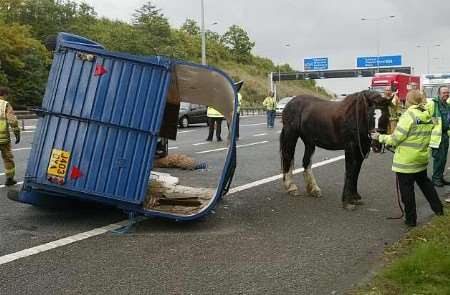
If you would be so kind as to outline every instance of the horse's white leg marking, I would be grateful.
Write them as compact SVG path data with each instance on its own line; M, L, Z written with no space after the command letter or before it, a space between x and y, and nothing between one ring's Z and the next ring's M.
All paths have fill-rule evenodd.
M309 165L303 172L306 189L306 190L308 193L310 195L314 197L321 197L321 191L319 187L316 182L315 178L312 172L311 165Z
M289 171L284 176L284 184L285 188L289 194L296 196L300 195L297 185L296 186L293 182L293 168L291 167Z

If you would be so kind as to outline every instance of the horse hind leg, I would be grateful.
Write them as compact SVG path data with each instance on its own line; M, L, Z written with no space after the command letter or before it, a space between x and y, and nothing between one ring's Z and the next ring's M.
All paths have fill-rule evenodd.
M308 194L309 195L313 197L321 197L321 191L317 183L311 168L312 164L311 159L315 151L315 146L313 145L305 144L305 151L303 159L303 165L304 171L303 173L306 190Z
M294 184L293 177L293 169L295 149L298 138L298 136L291 131L285 126L283 126L282 131L280 135L280 149L281 161L283 173L283 183L284 187L289 194L295 196L299 196L300 194L298 187Z

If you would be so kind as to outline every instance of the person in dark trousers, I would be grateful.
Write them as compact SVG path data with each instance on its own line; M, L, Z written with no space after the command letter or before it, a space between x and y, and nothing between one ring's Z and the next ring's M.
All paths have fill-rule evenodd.
M208 106L207 113L209 128L209 133L207 138L206 141L212 141L214 133L214 128L216 131L216 137L218 142L222 142L221 133L221 127L224 116L219 112L213 108Z
M432 180L435 186L440 187L450 184L450 182L446 181L443 177L447 160L449 145L449 137L448 133L450 125L449 119L450 111L450 107L447 101L449 97L449 88L445 86L441 86L438 90L438 97L433 98L428 104L429 111L436 123L432 135L430 146L432 147L433 167L433 173Z
M268 96L264 99L263 104L263 105L266 109L267 117L267 127L270 128L274 128L274 124L276 112L276 107L277 103L273 92L270 92Z
M401 116L394 132L390 135L381 135L377 133L372 134L372 138L377 140L382 143L395 147L395 152L393 160L392 169L396 173L402 201L405 208L405 224L409 226L416 226L417 222L417 218L415 198L414 183L417 183L436 215L444 215L443 206L435 189L427 174L427 169L429 158L430 150L429 146L431 137L431 133L434 126L431 115L426 105L426 100L422 93L416 89L407 94L406 104L408 108L405 113Z
M11 106L5 99L9 93L8 88L4 87L0 87L0 149L1 155L3 159L5 170L6 180L5 185L10 186L15 185L17 182L14 177L15 177L15 165L14 158L11 147L10 128L13 130L16 139L15 144L18 144L20 141L20 130L17 119Z

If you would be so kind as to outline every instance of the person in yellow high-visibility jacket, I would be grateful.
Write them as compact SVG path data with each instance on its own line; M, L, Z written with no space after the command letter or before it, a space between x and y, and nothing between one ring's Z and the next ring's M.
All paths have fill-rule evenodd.
M209 133L207 138L206 141L212 141L214 133L214 129L216 129L216 137L218 142L222 141L221 134L221 127L224 116L219 112L213 108L208 106L207 110L207 114L209 127Z
M267 117L267 127L270 128L274 128L275 115L276 111L276 107L277 103L273 92L270 92L268 96L264 99L263 104L263 105L266 109Z
M3 161L4 162L6 179L5 185L8 186L14 185L18 182L14 179L15 175L15 166L14 159L11 148L11 142L9 130L10 126L12 128L16 139L15 143L18 144L20 141L20 130L17 119L11 106L5 99L8 94L8 89L4 87L0 87L0 150Z
M417 218L414 187L414 183L417 183L430 205L432 210L438 215L444 215L443 206L433 184L427 175L427 170L430 154L430 146L431 136L434 125L431 115L426 105L426 99L420 91L413 90L408 93L406 102L408 109L402 114L394 131L391 135L380 134L376 133L372 134L372 138L388 145L395 147L395 152L392 165L392 170L396 172L402 201L405 207L405 224L409 226L416 226L417 222Z

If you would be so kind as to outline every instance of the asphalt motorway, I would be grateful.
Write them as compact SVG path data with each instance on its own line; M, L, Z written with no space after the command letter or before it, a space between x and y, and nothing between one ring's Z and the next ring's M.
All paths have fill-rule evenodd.
M109 232L0 265L0 294L341 294L368 278L379 263L384 247L393 243L405 234L406 229L401 220L386 219L400 214L396 201L394 174L389 170L393 154L372 155L364 162L359 182L359 190L366 204L351 212L342 209L340 197L344 179L344 163L342 151L316 150L313 163L326 163L313 170L323 194L323 198L293 197L285 193L279 180L255 183L244 189L243 185L280 174L278 147L280 124L277 120L275 129L266 129L264 117L241 118L241 138L238 144L238 165L232 186L235 192L226 196L213 213L204 219L187 223L158 219L146 219L134 225L129 234L119 235ZM5 187L0 187L0 261L3 256L88 231L126 219L122 212L115 209L82 205L57 210L37 208L7 200ZM169 143L170 152L179 152L209 163L209 170L189 172L173 170L164 171L180 177L182 184L214 188L223 165L226 143L206 143L207 129L204 125L179 130L178 139ZM34 132L23 133L21 144L14 146L19 180L24 175L29 150ZM419 223L426 223L433 214L419 192L416 197L418 204ZM296 168L300 168L303 146L300 140L297 147ZM304 192L302 175L298 174L294 178ZM227 127L223 126L223 138L227 133ZM446 190L438 190L443 197Z

